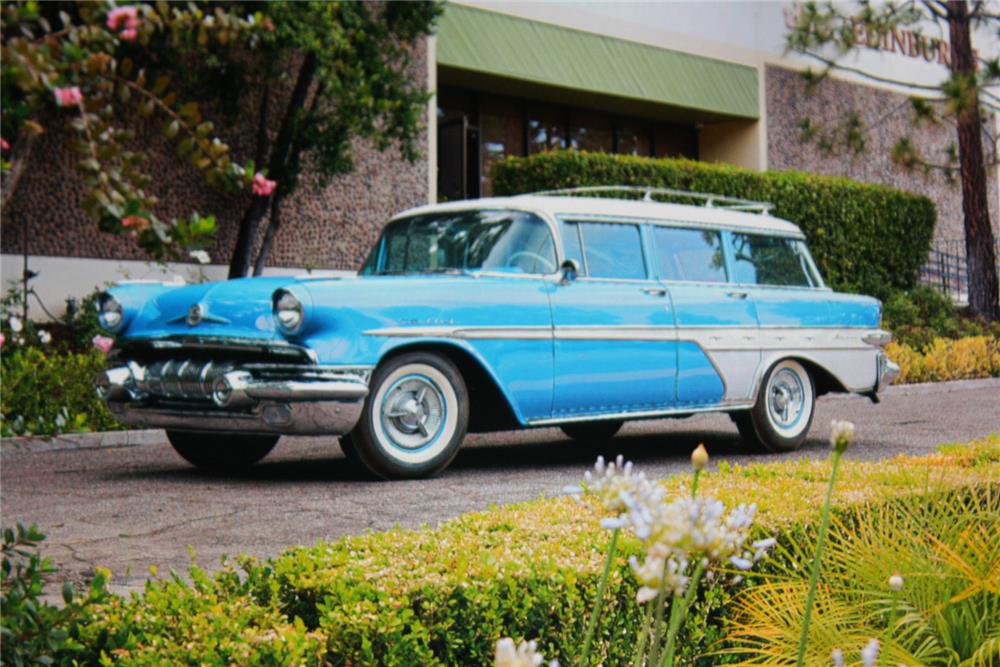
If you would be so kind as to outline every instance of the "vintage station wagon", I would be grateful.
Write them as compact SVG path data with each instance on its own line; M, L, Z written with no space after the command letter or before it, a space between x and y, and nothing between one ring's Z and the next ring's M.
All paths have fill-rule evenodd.
M117 337L109 369L97 378L97 389L119 420L131 426L163 427L176 450L195 466L222 468L252 464L267 454L283 434L340 436L345 454L383 478L431 476L449 465L468 431L557 426L572 438L611 438L627 420L688 416L700 412L728 412L746 443L773 451L796 450L810 429L816 397L831 391L876 395L899 372L880 349L891 337L879 328L881 307L875 298L835 293L825 286L798 227L770 215L768 205L712 195L622 187L585 189L433 205L406 211L390 221L356 277L266 277L191 285L119 284L100 298L101 323Z

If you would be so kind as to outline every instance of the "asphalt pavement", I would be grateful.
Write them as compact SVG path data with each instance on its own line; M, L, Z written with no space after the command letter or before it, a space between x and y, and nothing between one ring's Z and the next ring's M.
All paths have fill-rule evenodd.
M703 441L715 461L763 462L798 456L826 458L830 419L849 419L857 425L857 440L847 456L860 459L883 459L902 453L924 454L943 442L963 441L1000 431L1000 379L889 387L878 406L861 397L831 396L821 398L809 438L797 455L749 454L740 443L734 424L724 415L700 415L684 419L629 423L615 439L600 443L573 443L556 428L471 436L449 469L436 479L375 483L346 463L334 438L285 438L262 463L239 475L209 475L193 469L175 454L160 431L64 437L51 441L5 439L0 457L0 510L4 527L16 522L35 523L48 535L44 550L60 568L59 579L86 580L97 565L111 568L115 590L140 588L154 564L162 572L187 568L191 546L200 565L213 569L223 555L275 556L290 546L372 530L437 524L462 513L559 493L565 485L576 483L598 455L625 455L653 477L688 469L690 450Z

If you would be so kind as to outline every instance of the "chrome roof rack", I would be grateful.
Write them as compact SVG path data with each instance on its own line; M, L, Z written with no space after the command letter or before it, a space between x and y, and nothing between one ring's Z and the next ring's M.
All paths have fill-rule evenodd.
M649 186L621 186L589 186L540 191L525 194L532 196L598 195L602 193L609 193L642 194L642 201L653 202L655 196L670 198L679 198L699 200L706 208L723 208L728 210L743 211L767 215L774 205L770 203L754 201L710 193L704 193Z

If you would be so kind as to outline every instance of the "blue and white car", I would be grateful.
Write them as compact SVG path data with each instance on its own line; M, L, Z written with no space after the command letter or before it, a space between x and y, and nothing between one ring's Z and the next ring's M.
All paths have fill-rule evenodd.
M98 377L97 389L117 418L131 427L163 427L176 450L197 467L228 468L257 462L286 434L339 436L344 453L383 478L423 477L439 473L454 458L467 432L557 426L573 438L611 438L627 420L688 416L700 412L728 412L747 443L772 451L793 451L803 442L813 421L815 398L828 392L854 392L872 397L899 373L881 350L891 336L879 328L881 307L874 298L836 293L825 286L798 226L770 215L767 205L711 195L648 190L642 200L630 199L633 188L601 188L431 205L409 210L391 219L356 277L265 277L190 285L122 284L107 291L98 303L103 326L117 337L109 369ZM652 201L654 197L681 197L697 205Z

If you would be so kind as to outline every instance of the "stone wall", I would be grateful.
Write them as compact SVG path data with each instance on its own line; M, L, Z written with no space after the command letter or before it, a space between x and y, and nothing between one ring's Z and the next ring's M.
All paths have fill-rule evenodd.
M823 82L811 93L807 92L800 73L775 66L767 66L765 75L767 120L768 165L770 169L781 170L791 169L846 177L861 181L877 183L929 196L936 203L938 218L935 241L964 241L961 192L958 180L950 182L940 173L923 174L907 170L893 163L890 156L892 148L901 136L909 135L926 158L943 161L943 149L958 140L952 125L914 127L911 122L912 114L907 96L878 88L830 79ZM845 118L852 111L859 113L867 129L867 151L861 155L845 154L827 155L813 143L803 143L799 122L807 117L816 122L829 122ZM1000 239L1000 226L996 172L991 172L989 179L989 199L995 236Z
M369 142L355 141L354 172L330 179L310 178L306 167L298 190L284 202L281 227L269 256L268 265L341 269L357 269L385 222L398 211L429 202L427 130L420 140L423 156L413 163L405 162L394 148L382 153ZM33 255L115 259L148 259L128 237L102 233L79 207L85 191L75 167L78 157L66 147L69 136L66 132L50 131L37 141L30 162L4 215L2 230L2 252L10 255L27 251ZM228 264L239 221L249 201L250 194L226 195L206 185L200 174L175 157L173 144L160 135L158 122L136 126L138 139L149 158L144 170L155 177L150 189L161 201L155 213L164 219L196 212L216 215L220 229L214 246L210 251L213 263ZM252 156L255 133L250 112L234 123L215 120L223 139L230 144L235 159L242 161ZM427 41L419 42L414 58L414 77L427 81ZM246 109L257 109L258 100L247 100ZM272 107L272 118L280 114L280 104Z

